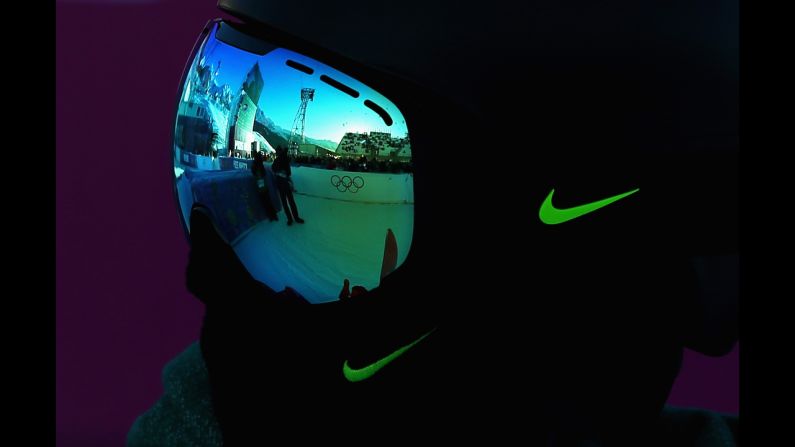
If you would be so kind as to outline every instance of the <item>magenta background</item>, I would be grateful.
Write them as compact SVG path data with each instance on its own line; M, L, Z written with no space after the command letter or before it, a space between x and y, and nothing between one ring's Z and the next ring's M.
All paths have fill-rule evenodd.
M203 308L183 287L188 247L181 230L172 196L168 147L177 85L187 56L203 24L220 15L213 0L172 0L159 2L65 1L57 2L56 159L56 291L56 429L58 446L101 446L124 445L125 434L136 417L154 403L162 391L160 377L162 366L198 337ZM738 412L738 348L729 355L718 360L687 351L682 372L668 401L672 404Z

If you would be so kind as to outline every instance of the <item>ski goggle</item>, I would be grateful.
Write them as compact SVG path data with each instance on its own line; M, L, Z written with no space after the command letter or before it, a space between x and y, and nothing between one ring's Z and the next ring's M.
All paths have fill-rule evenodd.
M347 286L377 287L382 277L404 263L411 247L414 227L414 184L410 130L402 113L392 101L353 77L312 58L247 34L225 21L211 21L201 35L182 77L173 134L174 190L184 227L189 234L189 219L192 208L200 207L210 214L220 235L229 243L253 277L276 291L290 287L314 304L347 296Z

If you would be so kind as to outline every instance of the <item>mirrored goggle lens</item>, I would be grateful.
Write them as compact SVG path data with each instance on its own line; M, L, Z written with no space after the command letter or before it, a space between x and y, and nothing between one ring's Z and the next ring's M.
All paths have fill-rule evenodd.
M412 242L414 202L411 148L406 120L396 106L377 91L316 60L283 48L265 49L262 54L249 53L222 41L218 36L219 24L214 24L192 61L181 88L173 142L173 157L176 194L187 229L192 207L201 206L210 211L222 236L229 242L252 276L277 291L290 286L312 302L330 301L345 295L344 282L369 289L378 286L381 278L404 262Z

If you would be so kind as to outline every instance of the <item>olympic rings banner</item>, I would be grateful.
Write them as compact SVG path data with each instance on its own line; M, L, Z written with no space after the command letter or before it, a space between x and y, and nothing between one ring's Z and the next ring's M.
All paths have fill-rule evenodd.
M341 177L337 174L332 175L330 180L332 185L340 192L347 192L356 193L364 187L364 181L362 177L357 175L352 178L348 175L344 175Z
M292 177L296 193L325 198L368 203L413 204L414 200L413 181L411 174L357 172L330 170L301 166L292 166Z

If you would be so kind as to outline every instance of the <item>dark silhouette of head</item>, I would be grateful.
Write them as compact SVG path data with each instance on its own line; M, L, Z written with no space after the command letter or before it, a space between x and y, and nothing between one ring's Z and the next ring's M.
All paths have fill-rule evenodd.
M213 385L213 405L228 439L239 440L260 432L270 401L279 408L274 427L300 427L303 421L324 419L327 430L403 427L415 434L428 427L437 435L461 432L443 423L444 418L480 434L520 435L545 443L554 437L559 446L592 440L619 445L651 431L677 374L684 346L716 356L728 352L736 341L736 289L730 269L705 282L707 258L736 254L737 53L731 42L736 36L736 2L694 6L683 0L657 7L630 1L572 6L503 1L469 7L456 2L407 1L392 9L373 1L325 2L270 2L221 0L218 6L247 22L241 29L293 44L296 51L352 68L366 85L384 85L384 92L404 92L400 104L411 127L412 169L416 201L410 258L371 291L354 287L351 299L311 306L291 289L275 290L253 279L229 243L217 234L216 215L198 209L191 214L189 289L207 305L201 343ZM556 209L565 210L637 188L639 193L557 226L539 220L539 207L553 190ZM370 379L352 384L341 376L341 364L364 351L362 365L373 365L432 330L433 334ZM726 299L703 298L718 283ZM287 157L287 148L279 145L276 156ZM668 38L675 28L679 39Z

